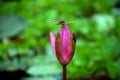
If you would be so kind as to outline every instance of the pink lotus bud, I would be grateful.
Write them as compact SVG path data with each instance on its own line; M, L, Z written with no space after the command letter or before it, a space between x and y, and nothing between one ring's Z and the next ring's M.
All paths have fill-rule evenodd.
M62 65L66 65L71 61L74 54L76 44L76 40L75 35L74 33L70 34L69 28L65 25L63 25L61 30L60 33L59 32L56 38L55 37L51 31L50 34L50 39L54 53L56 54L58 60Z

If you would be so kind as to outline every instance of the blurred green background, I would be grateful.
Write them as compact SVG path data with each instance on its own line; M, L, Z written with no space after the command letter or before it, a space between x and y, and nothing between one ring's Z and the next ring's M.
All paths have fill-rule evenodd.
M67 67L67 77L71 80L76 80L76 79L80 80L84 79L89 80L104 80L100 78L104 78L106 80L120 80L120 67L119 69L120 63L120 0L0 0L0 71L12 71L21 70L25 72L30 75L30 77L22 78L22 80L57 80L61 79L62 75L62 71L61 66L58 62L52 50L49 38L49 32L52 31L55 35L60 31L61 27L54 22L54 20L65 20L66 22L73 21L73 23L68 24L70 31L75 33L77 38L76 49L74 57L70 63Z

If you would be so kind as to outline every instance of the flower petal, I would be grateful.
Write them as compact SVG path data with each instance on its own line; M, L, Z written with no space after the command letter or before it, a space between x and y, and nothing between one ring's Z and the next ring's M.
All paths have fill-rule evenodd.
M62 40L60 36L60 33L57 34L59 35L57 35L55 44L56 54L58 60L63 66L65 63L65 61L63 57L64 55L62 53Z
M70 36L70 32L68 27L64 25L64 27L63 25L60 33L60 36L62 40L62 54L64 58L65 61L67 59L68 51L68 43Z
M56 53L55 48L55 37L53 33L51 31L50 34L50 40L52 47L53 50L55 54Z
M72 33L70 38L69 40L69 44L68 48L69 46L68 51L69 51L67 56L66 63L68 63L72 60L74 53L76 45L76 38L74 33Z

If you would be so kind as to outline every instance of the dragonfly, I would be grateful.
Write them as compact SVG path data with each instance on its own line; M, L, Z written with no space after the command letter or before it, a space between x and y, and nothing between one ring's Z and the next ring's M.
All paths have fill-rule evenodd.
M80 20L69 21L61 20L56 20L48 19L48 21L57 23L57 25L64 25L72 23L79 22Z

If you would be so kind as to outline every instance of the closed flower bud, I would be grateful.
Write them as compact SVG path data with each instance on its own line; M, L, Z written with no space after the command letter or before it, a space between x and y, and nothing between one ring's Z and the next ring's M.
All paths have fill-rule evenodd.
M61 30L57 35L56 37L54 36L52 32L50 32L50 39L54 53L56 54L57 58L60 63L61 64L66 66L72 59L73 57L76 45L76 41L75 34L74 33L70 33L69 28L65 25L63 25Z

